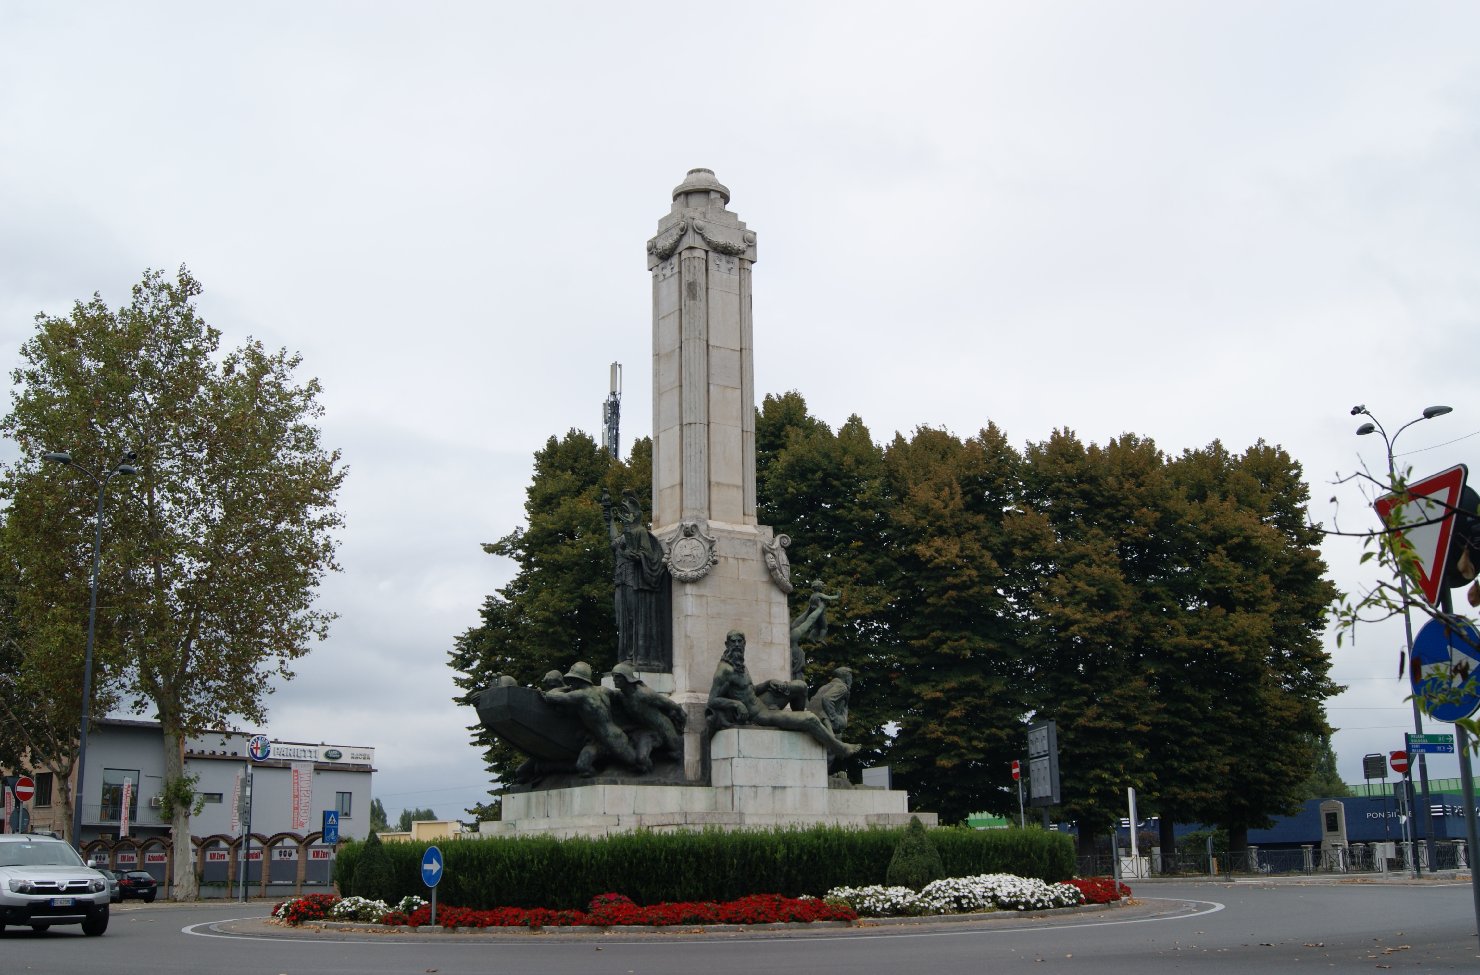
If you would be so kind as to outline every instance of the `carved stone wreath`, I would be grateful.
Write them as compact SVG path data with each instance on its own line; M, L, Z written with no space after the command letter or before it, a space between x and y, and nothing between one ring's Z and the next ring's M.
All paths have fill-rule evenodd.
M719 562L716 552L716 539L708 533L704 524L696 521L681 522L679 535L670 546L668 556L669 569L674 578L687 583L698 582Z
M673 254L688 230L688 219L682 219L669 231L648 242L648 250L659 260L665 260Z
M692 227L712 249L722 254L735 256L744 254L747 248L745 243L729 241L710 234L704 222L695 220Z
M760 543L766 568L777 587L784 593L790 594L793 590L793 585L790 579L790 569L789 560L785 550L789 546L791 538L785 533L777 535L772 541L762 539Z

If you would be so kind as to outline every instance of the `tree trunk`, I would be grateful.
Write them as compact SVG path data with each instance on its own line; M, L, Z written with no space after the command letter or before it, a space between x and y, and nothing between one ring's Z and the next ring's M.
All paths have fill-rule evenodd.
M69 843L73 840L74 833L74 812L73 808L74 798L71 780L72 771L75 767L75 760L73 764L64 768L59 765L53 766L54 779L61 807L63 830L63 834Z
M1231 826L1227 828L1229 844L1229 853L1240 855L1247 853L1248 841L1248 828L1244 826Z
M172 899L180 901L193 901L199 898L198 880L192 863L191 807L189 802L175 804L171 817L172 840ZM167 785L184 777L184 743L182 735L166 727L164 731L164 780Z

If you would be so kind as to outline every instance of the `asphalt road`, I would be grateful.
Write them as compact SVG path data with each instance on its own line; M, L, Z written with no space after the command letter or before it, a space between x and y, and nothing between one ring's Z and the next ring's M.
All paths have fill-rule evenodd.
M1026 917L1001 915L978 921L777 932L554 935L370 935L286 930L262 923L270 904L115 904L110 930L101 938L85 938L76 927L58 927L44 934L10 928L0 935L0 973L51 975L341 975L495 975L537 972L553 975L720 975L783 971L817 975L945 975L1011 972L1092 972L1096 975L1136 975L1149 971L1247 972L1374 971L1475 971L1480 964L1469 885L1147 883L1137 890L1136 905L1097 912Z

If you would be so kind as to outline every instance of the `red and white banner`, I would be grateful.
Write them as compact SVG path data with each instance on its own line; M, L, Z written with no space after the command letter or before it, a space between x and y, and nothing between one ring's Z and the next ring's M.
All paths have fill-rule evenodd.
M150 865L157 864L166 864L168 861L168 854L163 852L150 852L145 854L145 863Z
M243 772L238 771L235 777L231 803L231 814L229 832L233 836L241 832L242 824L241 814L243 778Z
M115 856L116 862L121 866L125 865L132 866L137 863L137 854L132 851L118 851Z
M125 777L122 788L122 794L120 814L119 837L128 837L130 824L130 809L133 793L133 784L131 778Z
M296 861L298 858L298 852L295 846L278 846L273 849L273 854L272 859L275 861Z
M312 762L293 761L291 765L292 784L291 789L291 831L300 832L307 830L311 814L314 766Z
M309 859L312 861L323 861L333 859L333 849L329 848L309 848Z
M206 863L228 862L230 858L229 851L221 849L206 850Z
M0 792L3 792L3 821L0 821L0 833L9 832L11 818L14 812L14 801L12 790L4 785L0 785Z

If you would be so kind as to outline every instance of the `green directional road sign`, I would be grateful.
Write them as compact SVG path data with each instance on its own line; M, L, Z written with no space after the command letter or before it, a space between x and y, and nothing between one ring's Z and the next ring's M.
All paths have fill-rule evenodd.
M1408 752L1419 752L1439 754L1453 754L1455 750L1454 735L1450 734L1410 734L1405 736L1408 741Z

